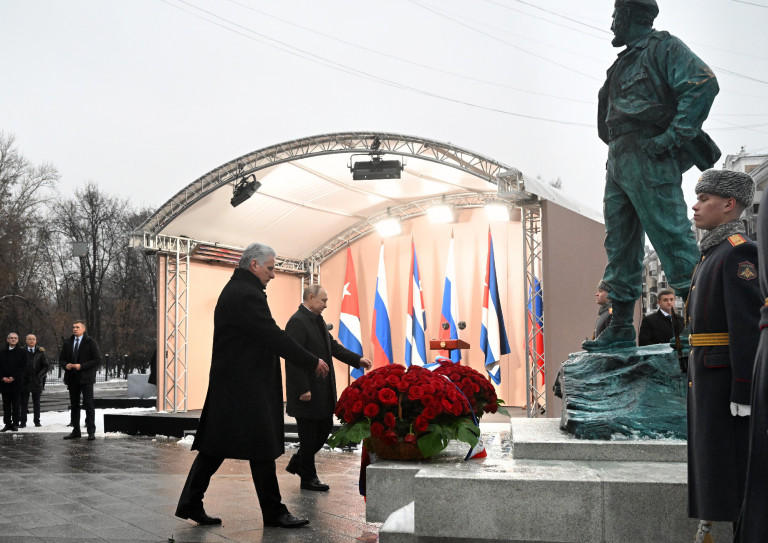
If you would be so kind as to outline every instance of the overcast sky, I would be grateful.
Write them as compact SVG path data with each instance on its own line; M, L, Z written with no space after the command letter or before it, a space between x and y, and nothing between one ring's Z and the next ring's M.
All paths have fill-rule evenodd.
M0 110L0 130L16 135L18 148L34 163L52 162L62 173L62 189L71 190L90 180L141 205L156 207L198 177L236 157L280 142L324 133L361 130L387 131L451 142L547 180L561 178L565 191L597 208L601 205L606 147L597 137L595 125L597 93L618 50L609 45L613 0L393 0L389 1L125 0L0 0L0 49L3 53ZM768 0L660 0L660 14L654 26L681 37L717 74L721 89L705 127L725 154L768 151ZM685 175L684 188L691 205L698 169Z

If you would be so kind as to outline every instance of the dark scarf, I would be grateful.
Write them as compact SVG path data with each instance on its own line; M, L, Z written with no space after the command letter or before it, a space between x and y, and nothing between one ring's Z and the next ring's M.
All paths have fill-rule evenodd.
M732 221L719 225L705 234L700 243L700 252L705 253L729 237L735 234L740 234L745 235L746 231L744 226L740 219L737 219Z

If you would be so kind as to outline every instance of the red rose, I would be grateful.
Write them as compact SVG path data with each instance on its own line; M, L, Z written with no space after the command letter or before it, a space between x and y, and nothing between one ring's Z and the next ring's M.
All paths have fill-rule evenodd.
M388 375L386 379L387 385L391 386L392 387L397 387L400 381L400 380L397 375Z
M408 391L408 398L411 400L420 400L423 396L423 390L421 386L417 385L412 385Z
M349 412L345 412L344 417L344 421L347 423L351 423L355 420L355 416L353 413Z
M375 437L379 437L382 436L385 430L384 426L380 423L379 422L375 422L371 424L370 431L371 431L371 435Z
M456 372L452 372L450 375L450 379L454 382L459 382L461 381L461 377L460 373Z
M445 398L441 399L440 404L445 411L452 412L452 408L453 402Z
M437 415L438 414L436 410L432 407L425 407L422 414L426 419L430 420L434 419Z
M386 431L385 431L382 437L387 441L393 443L397 441L397 437L396 433L392 430L388 430Z
M432 406L436 403L436 399L434 396L425 394L421 399L422 404L426 407Z
M379 406L374 403L370 403L365 406L365 407L363 412L366 417L371 418L375 417L379 412Z
M351 409L352 413L356 414L361 412L362 410L363 412L364 403L360 400L356 400L352 405Z
M437 390L435 386L431 383L423 383L422 387L424 394L435 394Z
M384 415L384 425L389 428L394 428L395 426L396 420L394 414L389 412Z
M398 391L403 392L407 391L410 385L409 381L405 380L406 379L402 379L398 381L397 387Z
M393 405L397 404L397 393L393 390L388 388L384 388L378 391L378 396L379 400L385 405Z
M409 443L416 443L416 437L413 433L409 433L404 436L404 442Z
M457 402L452 405L451 412L454 416L457 416L461 415L464 409L462 404Z
M428 427L428 420L424 416L420 415L415 418L414 425L416 431L420 433L426 431Z

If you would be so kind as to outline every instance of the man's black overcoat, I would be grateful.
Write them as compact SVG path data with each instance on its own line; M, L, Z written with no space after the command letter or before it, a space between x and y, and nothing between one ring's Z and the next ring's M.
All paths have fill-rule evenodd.
M728 345L694 346L690 350L688 376L688 427L689 517L714 521L736 521L741 507L746 475L749 417L732 416L729 403L749 404L754 361L759 337L759 317L763 299L759 289L756 244L736 233L702 255L692 279L688 305L690 334L728 334Z
M315 370L319 359L302 348L278 327L271 315L263 283L248 270L238 268L220 294L215 310L211 368L208 389L199 425L192 448L213 456L251 460L273 460L284 453L284 425L282 383L282 375L279 356L294 358L301 367Z
M92 384L96 383L96 374L101 361L101 355L98 343L86 334L82 335L75 361L72 357L75 336L73 335L66 341L62 347L59 362L62 369L65 369L64 379L64 383L68 385L71 383ZM67 363L80 364L81 370L66 370Z
M657 344L668 344L673 337L684 329L684 319L672 311L671 314L674 320L674 329L672 321L662 313L660 309L655 312L643 317L639 331L638 342L638 346L643 346Z
M302 304L286 325L286 332L302 346L328 363L330 371L325 379L317 377L314 372L303 367L290 357L286 358L286 391L287 413L294 417L314 419L322 419L332 416L337 398L335 375L332 359L333 357L355 368L359 367L360 355L346 348L335 340L329 332L323 317L312 312ZM299 401L299 396L307 391L311 391L311 401Z
M0 380L0 393L20 393L22 389L22 382L25 366L25 361L24 352L21 347L17 345L14 349L8 349L9 345L6 342L6 346L0 347L0 378L7 377L13 377L14 381L10 383L6 383Z
M765 304L761 308L759 345L755 363L752 385L749 450L745 494L737 536L734 540L741 543L750 543L758 541L768 541L768 479L768 274L762 273L759 277L761 292ZM768 270L768 213L763 212L758 217L759 266L761 270ZM761 208L768 211L768 190L762 197Z

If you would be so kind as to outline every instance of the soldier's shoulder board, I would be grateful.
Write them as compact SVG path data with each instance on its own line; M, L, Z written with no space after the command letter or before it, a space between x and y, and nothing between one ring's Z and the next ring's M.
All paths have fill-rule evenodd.
M728 238L728 240L731 244L734 247L742 244L747 242L746 238L740 234L734 234Z

